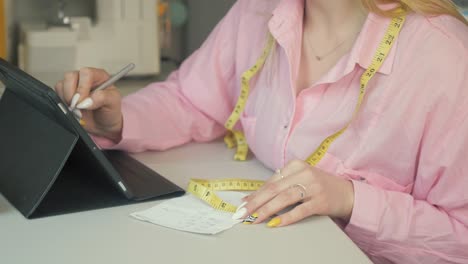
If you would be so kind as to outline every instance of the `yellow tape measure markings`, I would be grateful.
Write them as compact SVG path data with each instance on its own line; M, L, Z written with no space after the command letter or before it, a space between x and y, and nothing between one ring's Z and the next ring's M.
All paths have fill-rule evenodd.
M306 160L310 165L315 166L323 157L331 145L340 135L344 133L351 123L355 120L360 109L365 96L368 84L382 65L384 61L390 52L391 49L400 32L406 18L405 15L401 17L397 17L392 20L383 39L379 45L371 64L361 77L360 84L360 91L358 101L351 119L342 129L325 139L319 146Z
M361 77L359 97L352 118L342 129L323 140L319 146L306 160L311 166L315 166L323 157L331 145L340 135L344 133L349 126L355 119L360 109L365 96L368 84L380 68L390 52L393 45L399 34L406 19L406 15L393 18L381 42L378 47L371 64ZM242 75L241 84L241 92L233 112L230 116L225 125L229 132L224 139L226 145L230 148L237 147L236 153L234 157L235 160L246 160L248 152L248 146L245 137L241 131L234 131L233 129L245 107L249 95L250 89L249 82L258 72L263 66L275 42L273 37L270 33L268 39L261 57L256 61L255 65L248 70ZM196 179L190 181L188 191L211 205L213 208L229 212L235 212L236 206L230 204L225 202L214 193L215 190L221 190L225 191L229 190L250 191L256 190L263 185L263 181L258 181L238 179L212 180L204 180Z
M229 203L225 202L218 196L213 191L254 191L259 189L264 183L263 181L254 180L234 179L205 180L201 179L191 179L187 191L192 194L201 199L212 206L213 208L229 212L236 212L237 207Z
M241 89L239 97L237 102L233 111L228 119L225 124L225 128L228 130L228 134L225 136L224 140L229 149L237 146L236 155L235 153L234 159L240 161L245 161L247 157L248 151L248 146L244 134L240 131L234 131L234 127L240 118L240 116L244 109L250 92L250 81L258 72L263 66L265 62L275 43L273 36L269 33L267 42L262 54L256 61L255 65L242 74L241 81Z

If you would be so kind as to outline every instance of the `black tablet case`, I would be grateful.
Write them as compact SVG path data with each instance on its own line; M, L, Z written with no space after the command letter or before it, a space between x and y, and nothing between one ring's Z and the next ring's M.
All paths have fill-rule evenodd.
M184 191L161 176L124 153L119 151L108 151L104 152L112 165L125 173L129 172L136 180L141 182L140 186L145 186L145 179L161 182L154 187L159 190L147 190L149 195L138 199L122 192L116 182L105 176L108 174L99 161L89 154L91 150L82 140L79 135L65 120L61 120L60 113L40 96L25 94L21 92L34 93L32 89L9 89L16 85L24 85L28 80L23 83L19 83L6 76L9 69L14 67L0 58L0 77L6 86L5 91L0 101L0 191L26 218L34 218L108 207L133 203L142 200L171 196L182 195ZM15 68L16 77L20 71Z

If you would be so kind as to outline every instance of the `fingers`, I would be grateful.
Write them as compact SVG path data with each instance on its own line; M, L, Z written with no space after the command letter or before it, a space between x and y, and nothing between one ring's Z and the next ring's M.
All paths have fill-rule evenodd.
M244 215L240 216L240 212L235 214L235 217L245 217L254 213L256 219L253 223L260 223L269 217L279 212L289 206L296 204L306 198L307 193L306 189L308 189L302 184L297 183L308 183L313 182L314 175L310 175L310 166L306 163L302 161L291 161L281 172L284 177L277 180L271 179L262 188L245 199L247 203L243 211Z
M243 201L248 201L254 198L257 193L261 193L268 184L275 181L283 180L288 177L292 175L294 175L302 171L309 166L308 164L302 161L298 160L293 160L288 163L283 169L277 169L275 172L265 183L257 192L251 195L247 196L243 198Z
M318 204L316 200L311 200L305 203L299 205L295 207L291 210L277 217L274 218L276 219L271 221L267 224L271 227L277 227L286 226L297 222L303 219L312 215L316 215L317 214L315 208L318 208Z
M279 194L256 211L258 217L254 223L260 223L271 216L292 205L299 203L303 198L300 191L295 187L289 187L284 191Z
M248 197L246 208L248 213L252 213L257 212L256 210L261 207L266 203L284 191L289 187L291 183L291 179L285 178L283 180L275 181L266 184L259 190L253 194Z
M74 71L68 72L64 75L64 79L56 84L55 89L57 93L62 99L62 100L68 104L73 108L88 97L92 89L100 84L104 82L109 78L109 74L105 71L101 69L89 68L83 68L78 71Z
M255 212L256 209L262 206L262 205L270 200L285 189L287 185L284 184L285 178L284 179L275 181L271 181L267 182L258 190L254 193L247 196L242 199L243 203L239 206L232 218L235 220L243 219L249 215Z
M266 186L268 186L270 183L284 179L285 177L283 173L280 169L277 169L273 175L264 183L262 187L261 187L255 192L257 193L262 192ZM246 202L246 203L254 197L255 197L255 193L242 198L242 201Z
M270 227L283 226L291 224L311 215L327 215L331 217L340 218L347 221L351 216L354 204L354 191L352 183L348 180L339 178L334 175L319 169L310 166L306 163L301 161L295 161L288 164L282 171L289 174L285 178L278 180L272 180L263 186L262 189L250 195L247 199L247 203L244 208L235 213L233 217L248 217L243 221L246 223L260 223L273 215L277 214L291 205L295 206L292 210L270 220L267 225Z
M69 105L73 96L75 93L78 82L79 74L79 73L75 71L73 72L67 72L63 81L64 85L63 91L63 95L62 99Z
M83 100L89 96L91 90L99 85L109 79L109 74L105 71L102 69L91 68L87 67L89 68L84 68L80 69L79 74L79 79L78 86L76 90L76 94L77 92L80 96L80 98L79 102Z
M305 169L309 167L309 166L306 162L298 160L293 160L288 163L283 169L279 170L279 173L275 173L261 188L254 193L245 198L244 201L248 202L255 199L258 195L264 193L265 189L267 188L271 188L270 184L271 184L276 181L282 182L294 175L297 175L304 171ZM279 176L282 175L283 177ZM290 186L285 186L288 187Z
M101 90L93 92L90 96L77 105L78 110L79 109L94 110L106 107L111 108L115 108L112 106L118 106L116 105L120 103L119 99L120 97L120 92L116 89L104 89L106 90Z
M267 184L262 191L259 191L249 197L242 215L240 212L235 214L233 218L243 218L254 213L257 219L254 223L259 223L265 219L290 205L294 204L307 196L306 192L302 190L299 193L298 188L290 188L298 182L307 182L307 177L312 177L304 170L300 172L278 181Z

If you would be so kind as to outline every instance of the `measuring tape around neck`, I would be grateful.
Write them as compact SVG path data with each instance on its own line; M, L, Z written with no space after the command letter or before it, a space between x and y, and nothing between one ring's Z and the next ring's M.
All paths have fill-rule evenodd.
M355 120L363 101L367 90L368 84L383 64L399 34L406 19L405 15L392 19L390 24L382 40L379 45L371 63L361 77L360 82L360 91L357 103L352 117L348 123L344 127L321 142L319 146L305 161L314 167L323 157L331 145L340 135L344 133L351 123Z
M338 137L344 133L349 126L355 119L360 109L366 93L368 84L383 64L399 34L406 19L406 14L392 19L382 40L379 45L371 63L361 77L359 98L352 117L344 127L335 133L325 138L317 148L305 161L313 167L321 160L331 145ZM250 92L250 81L259 71L263 66L275 43L273 36L269 34L268 39L262 54L253 67L243 73L241 80L241 91L236 106L225 124L228 133L223 140L229 148L237 147L236 153L233 159L241 161L246 160L248 153L248 146L244 134L240 131L234 130L234 127L240 118L240 116L244 109ZM229 212L235 212L236 206L225 202L213 192L217 190L223 190L254 191L261 187L264 182L251 180L237 179L201 180L190 180L188 191L206 202L217 209Z

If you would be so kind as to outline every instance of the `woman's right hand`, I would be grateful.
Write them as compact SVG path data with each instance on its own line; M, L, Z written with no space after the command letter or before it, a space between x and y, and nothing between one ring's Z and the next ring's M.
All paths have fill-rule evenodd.
M73 107L72 102L76 103L76 108L81 111L85 129L90 133L98 136L105 137L117 143L121 140L121 136L123 123L121 108L121 94L115 86L111 86L103 90L93 92L93 89L109 79L109 74L105 71L101 69L89 68L82 68L81 70L66 73L63 80L59 81L55 87L55 91L66 104Z

